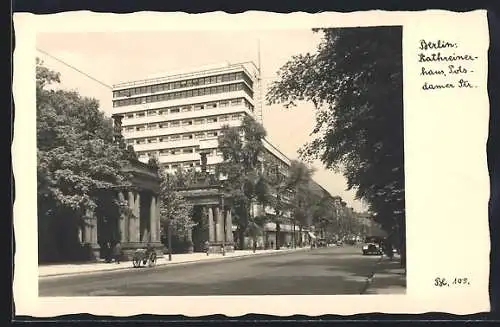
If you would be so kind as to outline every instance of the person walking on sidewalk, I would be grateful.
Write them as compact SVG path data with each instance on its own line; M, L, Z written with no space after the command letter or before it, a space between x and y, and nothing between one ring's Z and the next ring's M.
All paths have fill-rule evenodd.
M204 242L204 250L207 256L209 255L209 244L208 240Z
M104 252L105 261L106 263L110 263L112 260L112 254L111 241L110 243L109 241L105 243L105 247Z
M119 242L117 242L113 250L113 256L117 264L120 264L122 253L121 243Z

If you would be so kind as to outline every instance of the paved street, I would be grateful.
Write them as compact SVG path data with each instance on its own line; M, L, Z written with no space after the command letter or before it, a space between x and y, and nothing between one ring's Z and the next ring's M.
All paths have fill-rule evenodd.
M39 296L186 296L209 295L317 295L360 294L364 287L366 279L374 268L380 256L362 256L360 247L345 246L284 253L272 255L235 258L213 262L201 262L193 264L147 268L60 277L40 278Z

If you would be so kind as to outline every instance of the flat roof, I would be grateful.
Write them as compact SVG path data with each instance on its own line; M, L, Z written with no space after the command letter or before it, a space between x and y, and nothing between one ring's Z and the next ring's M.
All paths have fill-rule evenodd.
M221 73L232 70L243 70L249 77L254 78L255 76L248 71L251 69L255 69L255 73L257 73L258 69L253 61L244 62L231 64L229 62L203 66L194 68L187 68L182 70L178 70L173 72L159 73L144 79L129 81L112 85L113 90L125 89L133 87L152 85L173 81L199 77L204 76L210 76L219 73Z

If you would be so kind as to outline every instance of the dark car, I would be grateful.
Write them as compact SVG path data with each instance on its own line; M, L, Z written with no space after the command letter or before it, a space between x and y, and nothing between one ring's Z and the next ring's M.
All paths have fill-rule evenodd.
M370 244L365 244L362 249L363 256L364 255L379 255L383 254L382 248L378 244L374 243L368 243Z
M382 247L383 242L383 238L379 237L367 237L365 241L365 245L362 247L362 251L363 255L379 255L383 254L383 245Z

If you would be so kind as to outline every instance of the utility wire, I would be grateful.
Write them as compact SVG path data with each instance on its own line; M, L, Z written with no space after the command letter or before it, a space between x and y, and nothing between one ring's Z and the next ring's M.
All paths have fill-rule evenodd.
M38 51L55 60L72 69L76 71L90 79L94 81L111 90L113 89L111 86L97 79L86 73L58 58L41 49L37 48L37 52Z

